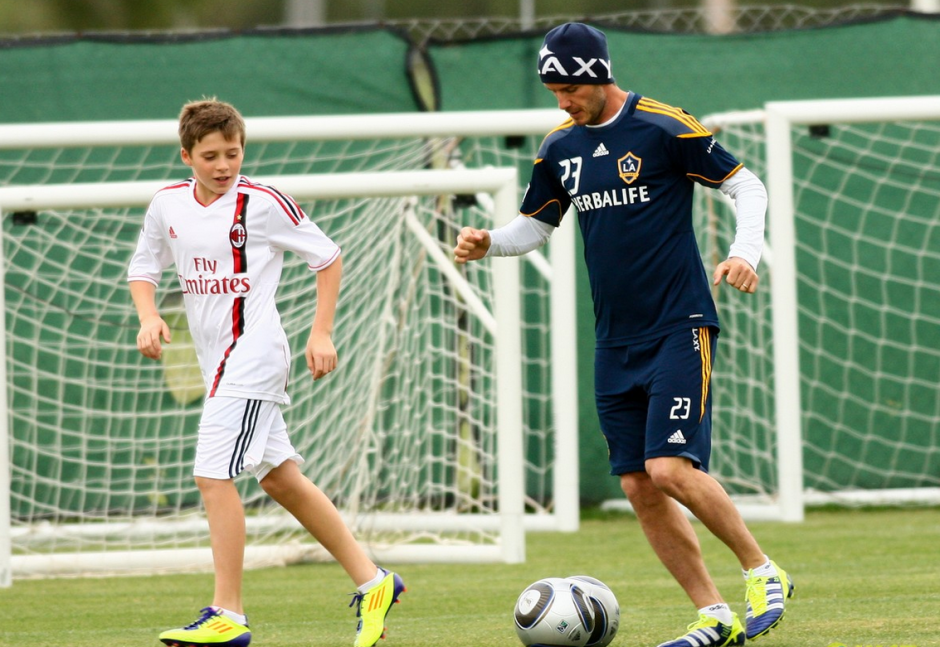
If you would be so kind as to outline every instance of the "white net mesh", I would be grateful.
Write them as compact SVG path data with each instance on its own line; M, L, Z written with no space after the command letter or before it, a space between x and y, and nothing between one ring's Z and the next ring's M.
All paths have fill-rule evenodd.
M127 291L126 269L143 217L143 208L95 209L5 214L3 232L12 453L12 519L14 555L194 547L208 545L199 499L191 474L196 429L204 391L175 278L168 272L157 295L174 337L160 362L147 361L135 351L136 319ZM378 546L402 544L491 545L499 542L499 524L479 522L456 530L441 530L407 522L381 523L384 514L457 513L496 516L499 487L495 419L494 335L471 312L404 225L412 217L449 256L460 225L491 226L494 212L489 194L456 196L323 200L301 204L314 221L344 249L344 279L334 338L340 357L340 370L313 385L302 354L315 304L314 278L300 259L288 256L279 291L279 308L294 351L287 423L308 475L339 505L362 541ZM250 142L243 172L253 178L290 174L415 169L460 164L467 167L530 165L538 138L522 137L507 145L503 138L278 143ZM552 506L553 423L550 402L548 282L530 267L523 269L523 363L526 475L525 501L530 512L548 512ZM174 146L3 151L0 182L21 184L119 181L187 177ZM249 514L250 545L308 543L309 538L274 505L250 477L237 480ZM477 295L491 308L496 264L475 262L461 270Z
M794 180L799 348L804 462L803 483L808 490L829 494L821 500L853 500L846 491L885 491L887 500L904 499L900 491L933 489L940 485L940 396L935 386L940 378L940 289L935 278L940 275L940 121L897 122L837 124L792 128ZM737 492L769 494L775 493L774 392L770 287L775 280L771 249L761 273L761 290L750 300L723 292L717 297L724 323L715 373L715 432L722 449L717 452L716 470ZM717 138L766 181L765 144L762 122L723 116ZM708 202L715 196L702 191L699 218L713 224L702 245L709 255L728 248L734 220L726 206Z

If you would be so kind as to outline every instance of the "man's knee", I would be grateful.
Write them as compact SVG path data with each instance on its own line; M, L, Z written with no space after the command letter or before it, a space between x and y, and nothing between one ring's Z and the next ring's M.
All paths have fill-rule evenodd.
M680 457L660 457L646 460L645 467L652 483L656 488L676 499L683 488L689 486L693 480L697 470L688 459Z
M640 508L647 508L655 505L661 501L662 497L662 493L654 484L648 473L644 472L631 472L620 476L620 482L622 490L635 509Z

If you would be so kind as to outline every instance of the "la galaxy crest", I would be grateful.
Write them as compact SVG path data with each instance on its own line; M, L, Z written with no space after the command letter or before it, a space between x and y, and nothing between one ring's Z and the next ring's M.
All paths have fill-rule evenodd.
M630 152L617 160L618 168L618 173L620 177L626 184L630 185L639 177L642 161L642 159Z

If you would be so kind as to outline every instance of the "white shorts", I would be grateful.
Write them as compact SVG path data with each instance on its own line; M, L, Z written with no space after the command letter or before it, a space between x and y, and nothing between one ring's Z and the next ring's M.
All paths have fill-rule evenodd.
M296 452L289 439L286 426L278 403L264 400L252 400L230 397L211 397L206 400L199 426L193 475L216 479L232 479L243 471L251 472L259 482L273 469L287 460L293 460L301 465L305 460Z

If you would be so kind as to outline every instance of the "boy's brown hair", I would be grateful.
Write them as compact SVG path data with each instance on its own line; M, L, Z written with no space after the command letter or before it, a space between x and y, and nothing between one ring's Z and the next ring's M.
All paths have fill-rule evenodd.
M213 132L221 132L227 141L239 141L243 148L245 144L246 129L243 117L234 106L213 97L187 103L183 106L179 118L179 134L181 145L187 152L191 152L194 146L202 139Z

